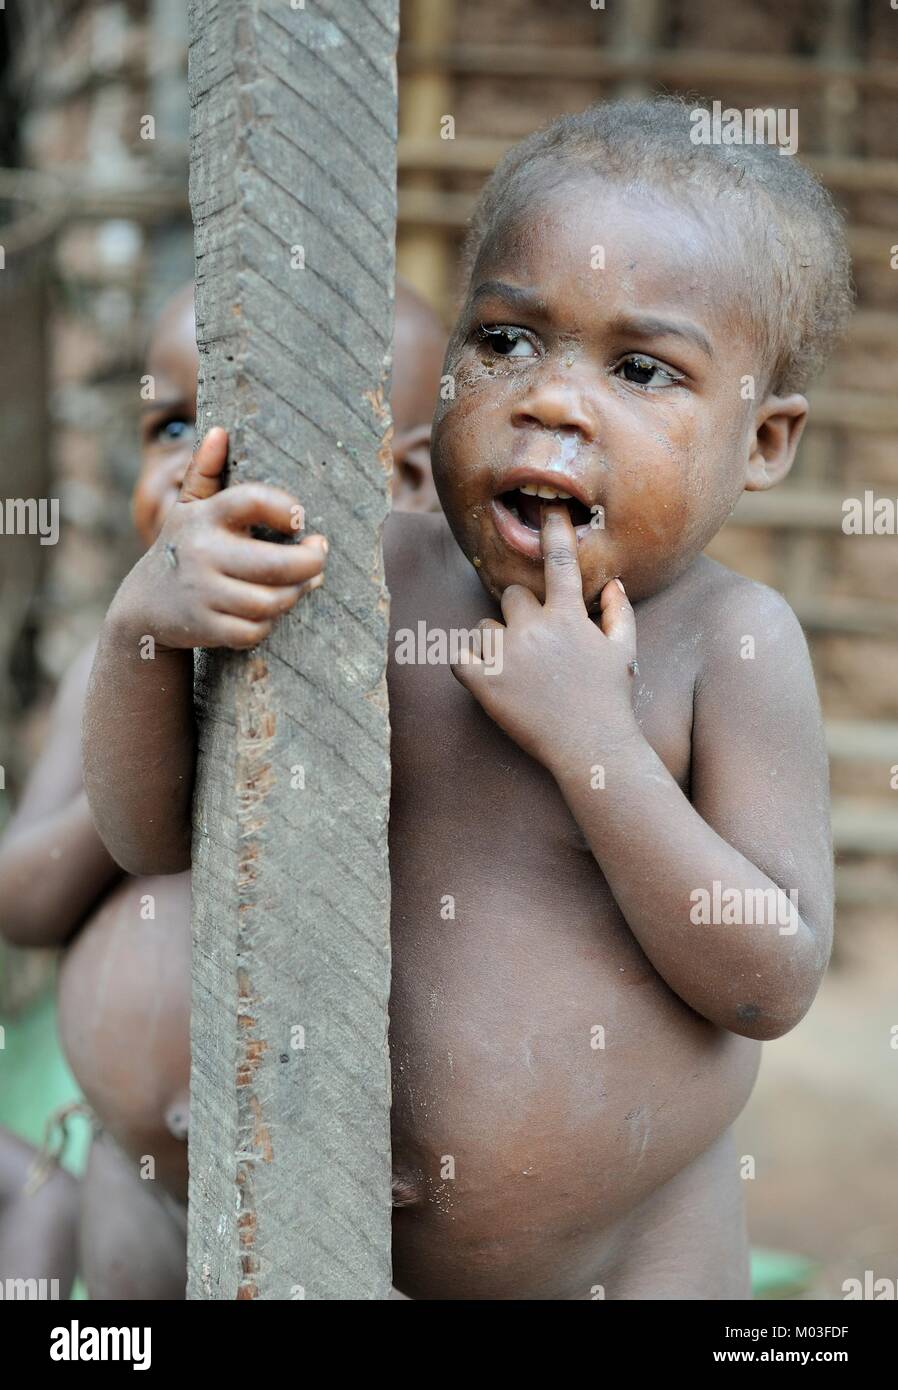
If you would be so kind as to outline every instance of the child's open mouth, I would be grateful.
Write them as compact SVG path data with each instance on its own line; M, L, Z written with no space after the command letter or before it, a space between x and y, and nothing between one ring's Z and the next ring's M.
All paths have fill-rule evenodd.
M501 494L499 499L502 504L527 527L539 531L541 523L541 502L548 501L563 504L567 508L575 529L580 525L590 525L591 513L585 505L567 493L540 486L524 485L520 488Z
M597 523L589 507L569 493L541 484L523 484L518 488L508 490L495 497L491 505L497 530L506 542L515 549L533 559L541 559L540 533L542 506L547 502L566 507L579 542Z

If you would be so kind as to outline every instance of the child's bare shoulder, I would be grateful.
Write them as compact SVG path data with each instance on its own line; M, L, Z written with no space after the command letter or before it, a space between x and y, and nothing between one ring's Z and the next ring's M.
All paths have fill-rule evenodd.
M10 827L30 821L35 812L47 812L64 804L73 791L81 786L81 732L83 711L97 643L95 638L74 659L61 679L51 707L46 735L40 755L32 771Z
M699 634L696 666L694 734L699 745L702 732L735 740L755 739L755 747L791 745L797 757L800 745L813 752L813 760L821 763L822 731L819 703L808 646L798 618L783 595L768 586L735 573L704 556L695 578L689 606Z
M700 655L699 668L707 668L709 662L715 665L729 653L737 662L775 656L779 659L790 651L806 657L807 645L799 620L783 595L773 588L735 572L703 555L692 568L689 582L680 595L682 608L694 614Z

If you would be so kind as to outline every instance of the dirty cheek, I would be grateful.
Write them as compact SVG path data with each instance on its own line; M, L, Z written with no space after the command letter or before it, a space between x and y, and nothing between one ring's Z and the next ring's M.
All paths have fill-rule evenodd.
M489 491L488 481L494 474L498 465L495 443L504 410L507 414L510 383L501 379L505 374L473 357L465 357L452 371L456 399L448 402L438 418L438 468L445 482L451 487L455 504L463 508L469 507L479 515L484 494Z
M677 549L690 530L690 517L701 497L701 472L692 437L691 421L672 411L664 417L659 415L648 435L651 456L635 459L628 468L627 530L642 541L660 543L668 550Z

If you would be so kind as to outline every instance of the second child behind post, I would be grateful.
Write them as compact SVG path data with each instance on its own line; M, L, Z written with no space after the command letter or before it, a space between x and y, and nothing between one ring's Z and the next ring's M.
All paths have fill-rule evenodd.
M67 672L53 707L47 741L0 847L0 931L22 946L64 945L59 974L58 1022L63 1049L92 1114L94 1132L80 1198L80 1269L92 1299L168 1299L182 1297L185 1290L190 978L190 875L127 875L107 852L94 826L81 781L80 732L85 691L94 653L93 643ZM195 334L192 284L167 303L152 333L146 367L156 388L140 423L140 468L131 504L135 529L146 547L153 547L180 493L194 444L198 357ZM423 513L438 506L429 459L430 416L437 393L446 334L435 314L406 282L397 281L393 391L393 506ZM69 1193L61 1174L38 1201L20 1202L15 1213L16 1252L24 1247L29 1212L33 1215L34 1239L45 1249L48 1208L57 1189ZM291 553L297 579L315 573L319 561L307 545ZM25 1166L15 1140L8 1138L10 1181ZM35 1272L5 1267L3 1274L26 1276Z

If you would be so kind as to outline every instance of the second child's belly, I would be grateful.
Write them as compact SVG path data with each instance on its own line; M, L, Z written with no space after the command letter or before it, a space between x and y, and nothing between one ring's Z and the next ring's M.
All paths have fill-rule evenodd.
M757 1073L761 1045L718 1029L694 1013L661 980L626 926L594 862L577 855L554 878L524 863L517 872L468 859L464 876L403 873L401 849L394 856L393 985L390 1032L393 1083L394 1261L396 1283L413 1297L461 1297L482 1285L481 1297L526 1297L534 1287L563 1298L557 1279L588 1280L626 1217L650 1194L710 1147L743 1109Z
M177 1197L186 1199L189 1083L190 939L190 874L120 881L66 949L60 969L58 1012L61 1040L74 1075L99 1122L136 1161L153 1157L156 1177Z

